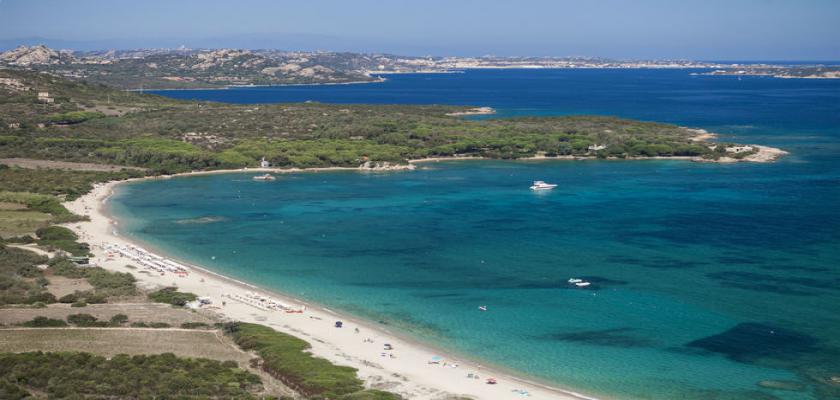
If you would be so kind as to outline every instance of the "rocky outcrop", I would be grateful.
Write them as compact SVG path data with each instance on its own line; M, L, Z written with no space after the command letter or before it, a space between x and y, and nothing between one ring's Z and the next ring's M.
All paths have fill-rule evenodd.
M29 47L25 46L20 46L12 50L6 52L0 53L0 61L7 64L19 66L44 65L75 62L75 59L70 51L56 51L43 45L37 45Z

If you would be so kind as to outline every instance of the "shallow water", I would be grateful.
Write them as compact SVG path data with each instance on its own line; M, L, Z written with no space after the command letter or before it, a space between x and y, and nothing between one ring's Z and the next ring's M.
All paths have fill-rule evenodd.
M415 172L376 174L346 172L284 175L274 182L253 182L247 174L212 175L124 185L111 203L125 233L177 256L243 280L320 302L400 329L420 339L587 393L644 399L828 399L839 393L827 380L840 374L840 210L840 82L757 78L693 77L684 71L481 71L462 74L397 76L382 84L347 86L242 89L175 93L229 101L333 101L473 104L496 106L502 116L527 114L597 113L671 122L723 132L727 140L766 144L791 150L792 155L774 164L717 165L674 161L556 161L522 162L480 161L435 163ZM532 193L527 186L536 178L559 184L551 193ZM590 290L572 289L566 282L571 276L593 281ZM785 381L790 390L770 389L758 384L767 380Z

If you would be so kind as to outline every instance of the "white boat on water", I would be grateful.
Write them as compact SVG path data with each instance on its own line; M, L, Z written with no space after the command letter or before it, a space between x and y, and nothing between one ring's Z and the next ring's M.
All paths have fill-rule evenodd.
M530 189L535 191L540 190L549 190L553 189L558 186L555 184L550 184L543 181L534 181L532 186L530 186Z
M591 285L591 283L578 278L571 278L567 281L570 285L574 285L577 287L586 287Z
M276 179L275 177L269 174L266 174L262 175L255 176L251 179L258 181L272 181Z

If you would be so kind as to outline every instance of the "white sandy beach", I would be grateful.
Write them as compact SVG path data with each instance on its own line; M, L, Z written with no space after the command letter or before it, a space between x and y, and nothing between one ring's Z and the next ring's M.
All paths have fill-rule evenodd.
M594 399L584 395L523 380L476 364L467 360L452 357L388 332L382 328L294 299L253 287L192 266L188 275L180 276L173 273L157 274L140 273L125 266L134 263L128 258L117 256L107 261L104 246L111 244L125 246L132 243L115 233L115 223L100 209L118 182L96 185L92 192L74 201L64 204L75 213L90 217L90 221L66 225L80 235L81 239L91 245L95 264L114 271L132 272L141 287L159 287L176 285L180 290L194 293L212 300L211 308L218 307L215 311L232 320L257 323L270 326L279 331L300 337L311 343L313 353L335 363L355 367L367 386L398 393L409 399L444 399L452 395L483 399ZM287 313L280 311L268 311L231 299L229 295L245 296L253 291L299 308L305 308L304 313ZM444 359L438 364L428 363L435 355ZM498 383L494 385L487 384L484 379L494 377ZM336 320L344 321L344 328L333 327ZM382 350L385 343L392 344L393 350ZM470 373L479 375L480 379L467 378Z

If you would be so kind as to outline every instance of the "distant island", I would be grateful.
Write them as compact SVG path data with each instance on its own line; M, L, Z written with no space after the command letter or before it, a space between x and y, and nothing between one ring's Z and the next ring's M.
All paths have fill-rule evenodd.
M714 69L711 75L727 74L731 71L746 71L750 74L786 75L792 77L806 76L836 77L838 69L819 70L797 69L779 66L750 67L742 70L738 65L682 60L635 60L627 61L599 58L563 57L424 57L336 52L292 52L276 50L210 49L154 49L87 51L55 50L42 45L22 46L0 53L0 68L22 69L50 73L69 78L131 90L221 88L243 86L366 83L383 81L382 75L401 73L444 73L475 69L586 69L609 68L632 69L660 69L691 68Z
M710 72L696 74L700 75L721 76L764 76L787 79L840 79L840 66L785 66L763 65L748 65L715 70Z

